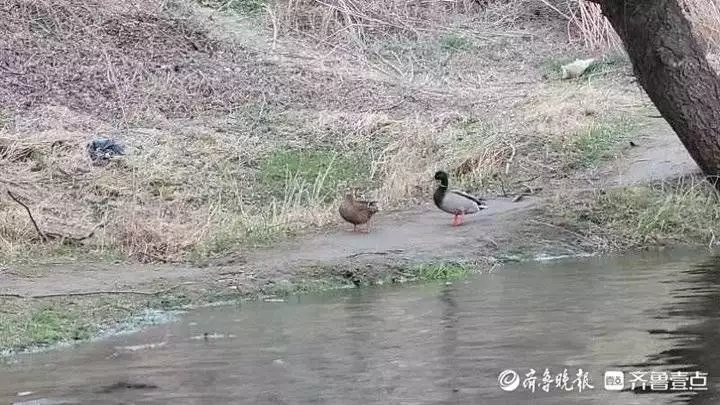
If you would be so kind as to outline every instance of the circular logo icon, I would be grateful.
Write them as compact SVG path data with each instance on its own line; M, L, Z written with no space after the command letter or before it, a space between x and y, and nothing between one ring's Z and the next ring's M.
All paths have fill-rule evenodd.
M500 373L498 377L498 382L501 389L505 391L513 391L517 389L520 383L520 378L518 373L513 370L508 369Z

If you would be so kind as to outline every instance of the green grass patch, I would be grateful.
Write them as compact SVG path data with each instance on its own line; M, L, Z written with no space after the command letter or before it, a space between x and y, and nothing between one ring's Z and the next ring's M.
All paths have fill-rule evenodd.
M603 76L616 74L630 66L630 62L627 56L622 53L609 53L594 61L583 73L577 80L586 80ZM568 56L554 56L543 59L540 63L539 69L542 75L546 80L555 81L562 79L562 66L573 62L578 59L588 59L588 56L578 55Z
M100 321L121 314L126 314L125 310L110 306L105 299L87 300L49 299L36 302L8 301L4 302L4 310L0 314L0 348L7 350L20 350L32 347L43 347L62 342L83 341L89 339L101 330Z
M590 78L607 75L610 75L618 73L624 69L630 67L630 62L627 56L622 53L613 53L606 55L596 61L584 72L583 77Z
M469 38L456 34L446 34L440 37L439 40L440 48L446 51L451 52L465 51L470 50L473 46L473 41Z
M311 150L277 150L269 155L260 167L260 179L263 187L274 197L284 199L291 198L300 199L299 203L319 202L326 203L331 201L338 196L339 189L346 186L362 188L371 184L370 175L370 164L361 157L333 151Z
M395 265L391 264L368 266L350 266L320 265L314 266L307 271L291 279L269 283L260 290L264 294L275 295L284 297L295 294L310 294L339 288L401 284L408 282L431 282L457 280L478 272L484 267L480 264L438 261L440 262L422 262L409 265Z
M469 267L465 265L453 263L432 263L428 264L424 264L412 267L411 272L415 274L417 278L423 281L432 281L455 280L466 276L472 271Z
M264 9L266 4L266 0L197 0L201 6L216 9L220 11L234 13L244 15L255 15L261 13Z
M99 295L83 297L60 297L29 299L3 299L0 314L0 355L35 348L42 348L61 343L86 341L107 331L114 330L125 330L152 324L165 319L170 315L162 315L162 311L176 309L194 302L197 297L178 289L171 292L158 294L149 298L130 295Z
M459 279L479 270L479 265L447 262L421 263L410 266L360 266L356 268L332 266L317 266L290 279L270 281L260 286L247 286L233 291L226 286L197 290L178 288L170 289L161 283L143 287L147 291L164 291L150 297L146 296L118 294L81 297L58 297L39 299L3 299L0 311L0 356L9 355L26 349L41 348L60 343L85 341L109 332L133 329L169 320L173 315L167 311L213 303L238 301L270 295L284 297L300 294L314 294L330 290L349 287L404 283L410 281L445 281Z
M675 182L612 189L602 193L598 192L590 199L579 205L575 204L565 208L564 215L568 222L590 236L598 237L605 245L613 247L640 246L669 243L715 245L720 234L720 203L718 192L705 180L680 180Z
M79 317L74 317L67 313L58 311L52 308L42 308L32 313L27 321L28 335L29 339L40 344L53 344L59 341L70 338L73 340L81 340L88 339L93 333L95 328L84 319Z
M612 120L596 121L583 127L578 131L556 144L565 161L565 169L585 169L598 166L601 162L613 158L620 144L629 140L630 133L636 128L636 124L627 117L618 117Z

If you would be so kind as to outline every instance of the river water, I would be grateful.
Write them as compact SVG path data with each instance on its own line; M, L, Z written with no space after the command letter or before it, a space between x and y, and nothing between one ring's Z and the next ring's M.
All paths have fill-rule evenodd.
M688 253L671 252L619 258L591 258L511 265L461 282L355 289L289 299L285 302L266 302L201 309L184 314L180 322L156 326L140 333L115 337L70 349L22 356L18 362L0 370L0 402L23 404L525 404L720 404L715 386L720 382L720 344L714 343L720 331L720 258ZM623 377L623 391L605 389L605 371L618 371ZM535 385L528 375L534 369ZM609 383L617 388L618 376Z

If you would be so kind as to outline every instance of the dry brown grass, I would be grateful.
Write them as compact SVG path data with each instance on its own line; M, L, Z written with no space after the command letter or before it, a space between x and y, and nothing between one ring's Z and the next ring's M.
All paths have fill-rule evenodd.
M682 0L681 4L683 4L688 16L692 22L695 30L699 37L705 41L708 45L710 50L717 52L720 48L720 5L714 0Z
M584 0L538 0L567 21L569 38L581 41L588 49L599 50L622 50L622 42L608 21L604 17L598 5ZM715 0L679 0L680 3L694 27L695 31L699 38L709 46L709 50L717 51L720 44L720 7Z
M430 1L421 3L366 1L285 1L259 15L267 30L258 32L255 17L239 19L180 0L147 5L101 0L86 2L31 0L0 0L0 18L0 104L0 167L6 175L0 182L26 201L43 228L69 235L82 235L101 225L83 250L144 261L176 261L225 254L287 234L337 222L334 198L346 187L357 186L388 210L426 198L433 186L432 173L441 168L452 172L454 183L485 196L562 179L566 150L556 146L593 126L614 122L618 103L633 108L645 100L601 79L564 83L542 81L543 61L583 51L563 42L564 31L552 28L552 11L537 1L511 2ZM45 253L23 209L3 194L0 198L0 250L5 258L16 258L34 250ZM104 166L94 166L84 150L88 141L101 137L115 137L127 146L127 155Z

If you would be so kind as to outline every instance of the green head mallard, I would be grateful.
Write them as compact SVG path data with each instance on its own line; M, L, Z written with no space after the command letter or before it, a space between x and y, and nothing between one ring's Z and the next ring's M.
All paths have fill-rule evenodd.
M475 214L486 208L484 200L461 191L448 189L449 185L448 176L446 172L442 171L437 171L433 178L440 183L434 193L433 198L435 204L440 210L454 215L452 226L457 226L463 223L463 217L467 214Z

